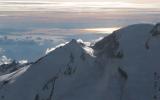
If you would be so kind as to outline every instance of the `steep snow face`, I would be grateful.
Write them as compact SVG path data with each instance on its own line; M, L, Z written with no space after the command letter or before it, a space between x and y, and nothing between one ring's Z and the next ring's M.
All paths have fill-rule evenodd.
M123 56L120 62L119 66L123 68L128 74L128 79L126 85L126 90L124 93L124 100L138 100L140 99L151 100L154 94L153 93L153 74L157 69L158 71L158 65L160 65L160 63L156 60L160 58L158 58L151 52L145 48L145 44L147 40L150 37L151 33L152 28L153 30L153 25L145 24L141 24L137 25L133 25L122 29L115 32L118 35L119 39L118 38L119 44L119 49L122 52Z
M160 67L160 63L158 59L160 59L160 52L159 54L160 46L160 36L158 35L153 35L153 31L154 32L158 33L158 24L154 26L149 24L139 24L135 25L132 25L121 29L116 31L112 34L96 44L95 45L94 47L97 53L97 56L100 56L100 58L111 59L115 61L112 63L116 63L115 67L118 66L126 72L128 77L125 84L125 87L124 87L122 100L155 100L159 98L160 97L158 87L159 89L159 85L157 85L160 81L158 77L159 77L160 70L159 65ZM104 57L104 53L101 54L102 51L106 53L108 54L106 55L112 54L112 56L110 56ZM106 43L108 40L113 42L109 43ZM107 63L106 67L111 65ZM109 48L109 53L108 51Z
M114 32L110 35L97 42L92 48L87 42L87 44L82 41L78 41L74 40L64 45L47 52L47 55L41 58L26 68L25 73L23 69L23 74L19 77L20 74L13 73L5 75L1 78L0 76L1 84L6 84L1 86L0 91L0 99L5 100L70 100L106 100L104 99L113 100L158 100L160 97L159 85L160 81L160 61L159 63L160 55L160 39L159 30L159 24L155 25L147 24L136 24L121 29ZM9 82L6 83L5 79L9 79ZM14 82L11 81L14 80Z

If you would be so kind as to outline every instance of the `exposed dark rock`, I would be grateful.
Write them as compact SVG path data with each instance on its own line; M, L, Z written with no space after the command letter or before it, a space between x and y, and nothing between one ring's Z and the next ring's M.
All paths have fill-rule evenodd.
M125 80L129 79L128 78L127 72L126 72L121 68L119 66L118 71L121 75L123 77L124 77Z
M87 55L83 52L80 57L84 62L86 59L85 55Z
M153 29L151 30L152 36L156 36L160 35L160 23L157 23Z
M147 40L145 43L145 47L148 51L150 48Z
M109 35L102 40L96 43L93 48L96 50L96 54L95 55L99 54L98 55L104 54L108 57L118 58L122 58L124 56L123 52L118 51L119 47L119 43L118 38L116 32L113 32L113 33Z
M34 100L39 100L39 95L37 93Z

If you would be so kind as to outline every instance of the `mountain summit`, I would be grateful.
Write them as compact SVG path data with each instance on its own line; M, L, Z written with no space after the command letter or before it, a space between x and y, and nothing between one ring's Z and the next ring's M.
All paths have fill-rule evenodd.
M111 34L96 43L92 46L82 41L73 40L63 46L60 46L47 54L47 55L32 63L9 74L4 75L0 76L0 100L108 100L158 100L160 97L160 67L159 69L160 63L160 52L160 33L159 24L155 25L149 24L136 24L134 25L128 26L115 31Z

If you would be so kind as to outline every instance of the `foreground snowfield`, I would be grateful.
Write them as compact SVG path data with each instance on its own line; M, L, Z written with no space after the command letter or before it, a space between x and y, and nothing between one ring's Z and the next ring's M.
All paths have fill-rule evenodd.
M136 24L121 29L114 32L110 35L104 38L93 45L92 46L82 41L73 40L65 45L60 46L49 53L35 62L23 67L16 71L6 75L0 76L0 100L156 100L160 99L160 60L159 62L160 56L160 25L142 24Z

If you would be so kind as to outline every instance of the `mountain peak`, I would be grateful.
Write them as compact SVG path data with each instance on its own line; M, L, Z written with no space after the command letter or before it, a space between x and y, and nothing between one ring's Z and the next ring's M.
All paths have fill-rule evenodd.
M70 43L75 43L73 44L77 43L77 40L76 39L72 39Z
M69 45L75 47L81 47L85 45L83 41L79 41L75 39L73 39L66 45Z

